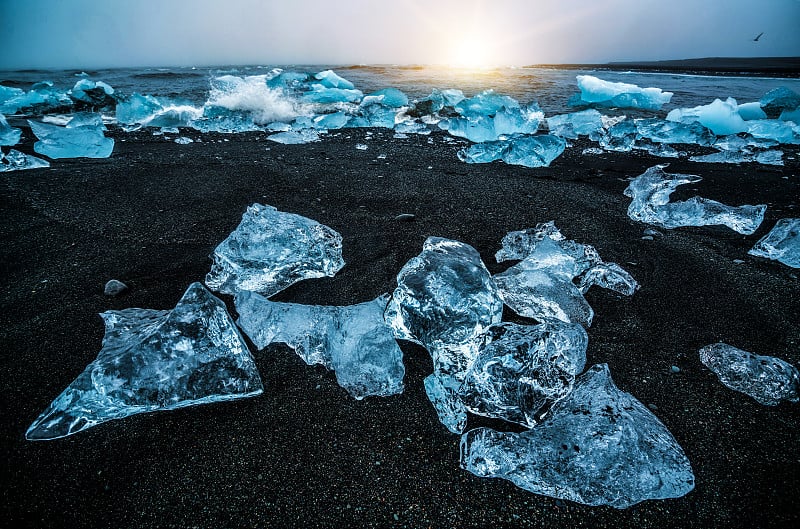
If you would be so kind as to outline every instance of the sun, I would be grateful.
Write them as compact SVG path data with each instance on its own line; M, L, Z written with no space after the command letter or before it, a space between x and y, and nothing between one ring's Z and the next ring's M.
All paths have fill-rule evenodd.
M492 67L491 46L484 41L474 38L460 40L452 48L449 65L458 68L469 68L480 69Z

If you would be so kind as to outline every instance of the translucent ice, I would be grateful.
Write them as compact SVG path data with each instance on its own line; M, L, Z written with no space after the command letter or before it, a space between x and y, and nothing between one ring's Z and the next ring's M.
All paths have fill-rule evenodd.
M602 116L597 110L591 109L573 113L557 115L547 118L547 122L550 133L564 138L576 139L578 136L594 134L603 130L603 123Z
M74 104L67 94L54 88L51 81L43 81L34 84L29 92L16 88L0 86L0 113L8 115L15 113L19 110L32 111L39 113L59 109L66 111Z
M478 476L503 478L530 492L592 505L608 505L622 509L648 499L673 498L683 496L694 488L694 478L690 463L680 446L664 425L640 402L631 395L618 389L611 378L606 364L594 366L576 380L574 388L566 397L555 403L542 423L522 433L501 432L486 428L474 429L463 435L461 442L461 467Z
M0 145L5 146L11 146L19 143L21 136L21 129L13 128L9 125L4 115L0 113Z
M769 118L776 118L780 115L782 111L790 111L800 107L800 95L788 88L784 87L778 87L768 92L761 98L760 103L762 109Z
M383 314L387 301L386 295L372 301L351 306L314 306L273 302L256 293L244 291L238 293L235 299L236 309L240 316L237 323L259 349L276 342L287 343L308 365L319 364L335 371L338 383L354 397L359 400L367 396L387 396L401 393L403 389L404 366L402 360L402 353L394 338L392 330L384 321Z
M477 354L480 337L489 326L500 322L502 314L502 302L497 288L476 250L463 242L430 236L425 242L421 254L411 259L398 273L397 284L385 312L386 321L394 330L398 338L414 341L426 347L433 358L435 374L451 376L461 380Z
M536 325L519 325L511 323L504 323L490 327L484 337L485 342L459 390L459 397L469 411L489 417L502 419L531 427L539 422L542 414L556 401L566 396L572 389L575 377L585 366L588 337L582 326L576 324L556 323Z
M318 131L310 128L281 132L268 136L267 139L274 142L285 144L304 144L319 141L320 137Z
M739 104L737 110L739 114L745 121L766 119L768 117L761 107L760 102L751 102L747 103Z
M717 135L727 135L748 131L748 125L739 113L736 99L728 98L725 102L717 98L710 104L687 109L674 109L668 113L666 120L687 123L697 121Z
M763 405L774 406L785 400L796 403L800 398L800 372L792 365L776 357L756 355L723 343L716 343L702 348L699 352L701 362L714 372L725 386L748 395Z
M705 146L710 145L715 141L715 135L707 128L698 122L693 122L687 123L665 120L658 118L651 118L649 119L639 119L635 120L637 132L639 137L648 139L656 143L671 144L677 143L686 144L693 144Z
M353 90L355 85L351 82L341 77L331 70L325 70L314 75L314 79L316 79L320 85L329 88L348 89Z
M771 140L781 143L788 144L800 144L800 127L792 122L776 120L755 120L747 122L748 127L747 130L748 134L755 138Z
M107 421L145 412L171 409L256 395L263 391L261 379L246 345L221 301L212 295L199 283L193 283L173 310L128 309L102 313L106 329L102 347L97 357L85 370L36 420L27 431L26 437L31 440L43 440L63 437Z
M600 138L599 142L602 148L608 151L628 152L633 148L637 137L638 129L636 123L632 120L625 120L611 126Z
M247 208L238 227L215 249L212 255L213 265L206 277L206 284L213 290L230 294L243 290L258 292L268 297L303 279L332 276L344 266L342 255L342 238L336 231L313 220L295 214L282 212L271 206L255 204Z
M34 151L54 159L83 157L92 158L106 158L111 155L114 145L114 139L104 137L102 126L88 125L71 128L62 127L28 120L32 131L40 141L34 143Z
M605 107L626 108L635 108L651 110L659 110L662 105L669 102L673 94L669 92L665 92L658 88L642 88L634 84L609 82L589 75L577 75L577 82L581 95L581 102Z
M82 78L75 84L70 93L71 98L77 102L83 103L95 107L113 106L117 103L113 96L114 90L111 86L101 81L96 82L85 78Z
M0 172L6 172L10 171L41 168L45 168L50 166L49 162L33 156L22 153L12 148L6 156L0 151Z
M544 115L535 103L523 107L511 97L495 94L492 90L481 93L472 98L461 101L455 107L461 116L442 120L438 126L454 136L462 137L474 142L496 141L503 136L515 134L535 134Z
M325 130L342 128L347 122L349 118L343 111L333 113L320 115L313 118L313 127L316 129L323 129Z
M397 108L407 106L409 101L407 96L401 91L395 88L386 88L369 94L362 99L362 104L373 100L391 108Z
M664 166L656 166L650 167L645 173L633 179L623 193L633 199L628 208L628 214L631 219L666 228L673 228L689 226L724 225L742 234L752 234L759 226L763 220L766 205L746 205L735 207L725 205L715 201L699 197L694 197L686 201L670 203L669 196L679 185L698 182L702 179L697 175L671 174L664 172Z
M755 256L776 260L788 266L795 268L800 268L800 218L785 218L779 220L769 233L759 240L756 244L748 253Z
M302 99L308 103L350 103L358 101L363 97L363 93L357 89L332 88L320 85L313 85L311 90L303 93Z
M553 135L530 135L516 134L504 140L491 141L475 144L463 149L458 152L459 159L467 163L486 163L500 159L509 164L520 165L533 168L538 167L547 167L554 160L563 153L566 143L564 139Z
M734 163L736 164L748 162L754 162L769 165L783 165L782 156L783 152L774 150L755 153L743 151L732 151L724 150L719 152L705 155L691 156L690 161L705 163Z

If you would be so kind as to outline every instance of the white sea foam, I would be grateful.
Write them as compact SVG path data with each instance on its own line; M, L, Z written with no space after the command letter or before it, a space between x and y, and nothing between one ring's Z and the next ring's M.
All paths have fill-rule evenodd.
M250 114L256 124L262 125L274 122L289 122L302 115L310 115L314 112L309 108L281 90L269 88L266 84L267 75L262 75L241 77L226 75L212 79L210 94L205 106L221 107L228 110L244 112Z

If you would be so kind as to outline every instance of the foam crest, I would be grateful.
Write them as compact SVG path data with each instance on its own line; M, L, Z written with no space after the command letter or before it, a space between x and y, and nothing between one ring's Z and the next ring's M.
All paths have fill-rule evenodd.
M310 115L314 112L306 105L302 104L282 90L270 88L265 84L268 76L264 75L240 77L230 75L226 75L212 79L210 92L205 107L221 107L228 110L248 113L252 118L254 123L262 125L274 122L290 122L302 115Z

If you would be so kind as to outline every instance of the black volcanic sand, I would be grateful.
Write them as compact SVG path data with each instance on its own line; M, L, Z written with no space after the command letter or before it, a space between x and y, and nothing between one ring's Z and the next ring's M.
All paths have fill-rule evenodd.
M1 517L6 527L413 527L539 527L686 528L787 526L797 523L800 492L800 405L765 406L722 385L698 360L698 348L719 341L800 364L800 304L798 272L776 262L746 256L746 251L782 217L798 217L800 190L798 148L785 149L786 167L673 162L667 171L699 174L705 179L674 194L676 200L696 194L730 204L770 204L762 227L750 237L719 227L673 229L652 241L641 239L646 226L627 218L626 180L663 161L643 153L582 155L580 142L547 168L531 169L502 164L468 165L456 160L458 146L439 133L393 140L391 131L352 130L328 135L318 144L287 146L265 141L265 134L202 135L202 141L183 146L147 133L110 133L118 140L110 160L55 160L50 169L0 174L3 349L1 427L5 459ZM312 218L342 233L346 265L334 278L304 281L277 295L276 300L313 304L355 304L394 289L396 274L432 234L473 244L493 274L506 269L492 258L504 233L553 219L568 238L594 245L605 260L619 263L639 281L642 289L629 299L595 287L586 296L597 314L589 333L588 365L607 362L617 385L651 407L683 447L695 470L696 489L683 498L641 503L626 510L586 506L529 493L504 480L479 478L459 468L459 439L442 428L421 384L433 365L423 348L402 343L407 371L403 395L354 401L322 366L310 367L284 346L253 353L266 388L260 397L114 420L61 440L28 442L23 435L33 420L97 356L103 335L102 311L132 307L171 309L191 282L204 280L212 250L237 226L246 207L256 201ZM103 296L103 284L112 277L128 283L130 291L117 298ZM394 220L401 212L417 215L413 223ZM21 150L33 152L28 130ZM234 316L231 297L221 296Z

